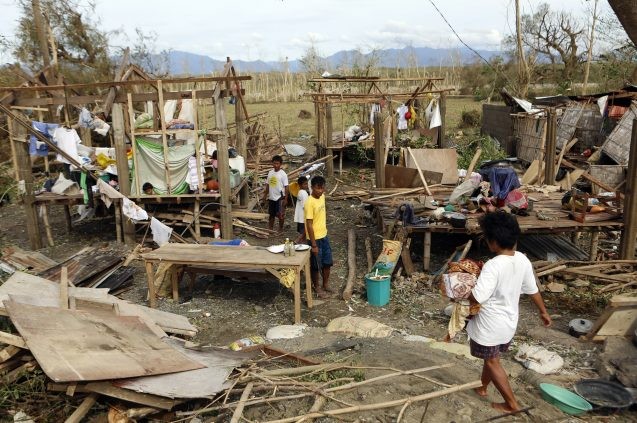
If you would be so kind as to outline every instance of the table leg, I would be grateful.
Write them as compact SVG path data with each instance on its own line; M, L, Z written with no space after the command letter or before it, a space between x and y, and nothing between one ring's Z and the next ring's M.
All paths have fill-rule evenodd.
M342 175L342 171L343 159L344 150L341 150L339 157L339 175Z
M152 262L146 262L145 264L147 276L148 288L149 302L150 308L156 308L156 295L154 281L154 271Z
M297 267L295 270L294 294L294 323L297 324L301 323L301 306L300 283L300 268Z
M424 271L428 271L430 267L431 242L431 237L432 235L430 231L425 231L423 237L423 242L424 246L423 253L423 269Z
M172 292L173 301L178 304L179 298L179 282L178 277L179 273L177 265L174 264L170 267L172 268L171 272Z
M66 223L67 233L70 233L72 229L72 220L71 216L70 207L69 205L64 205L64 209L65 219Z
M309 262L307 263L306 263L304 267L305 267L304 274L305 272L305 280L306 290L307 304L308 308L312 308L313 306L312 286L311 275L311 270Z

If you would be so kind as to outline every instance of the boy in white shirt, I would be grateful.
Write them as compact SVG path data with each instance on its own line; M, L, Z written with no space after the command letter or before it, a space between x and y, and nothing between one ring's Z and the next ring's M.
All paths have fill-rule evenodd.
M479 222L489 248L496 256L485 264L468 300L473 304L480 304L480 312L467 324L467 331L470 338L471 355L484 359L482 375L482 387L474 389L479 396L487 397L487 386L492 382L505 400L505 403L492 403L492 407L503 412L512 412L520 409L509 383L507 375L500 362L500 353L507 351L516 330L519 313L518 309L520 294L527 294L539 310L541 318L545 326L551 326L551 319L545 307L537 286L531 263L526 256L516 250L517 241L520 234L520 229L516 219L510 214L503 212L486 213Z
M308 192L308 179L304 176L300 176L297 181L299 188L295 210L294 221L297 225L297 231L299 235L295 241L296 244L306 243L305 219L304 212L304 206L307 199L309 195Z
M275 217L278 217L279 223L279 232L283 231L285 215L285 208L287 204L288 194L288 178L286 173L281 168L283 159L280 155L275 155L272 159L273 169L269 171L267 176L263 199L268 199L269 222L268 226L271 231L273 229Z

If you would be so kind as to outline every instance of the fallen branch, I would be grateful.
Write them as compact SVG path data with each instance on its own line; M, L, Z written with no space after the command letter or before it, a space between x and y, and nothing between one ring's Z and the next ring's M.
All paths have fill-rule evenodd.
M237 423L240 421L243 411L245 404L249 397L253 386L253 382L249 382L243 392L240 399L236 409L235 410L231 419L230 423Z

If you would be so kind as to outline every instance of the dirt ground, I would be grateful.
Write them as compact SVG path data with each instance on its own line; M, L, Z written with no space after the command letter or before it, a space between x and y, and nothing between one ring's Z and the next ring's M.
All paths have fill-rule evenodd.
M326 332L325 327L334 317L350 315L371 318L395 328L394 334L385 339L359 339L356 348L315 358L319 360L352 362L362 366L379 366L408 369L451 363L453 367L426 374L446 384L464 383L480 379L481 362L431 347L422 342L406 341L405 335L417 335L440 340L446 334L447 318L442 311L448 302L424 282L395 281L390 304L380 308L367 305L363 284L366 262L364 243L366 237L371 237L374 256L380 252L382 240L375 225L356 200L328 201L328 228L335 260L331 285L340 290L347 279L347 229L355 228L357 237L357 284L354 296L348 303L336 296L311 309L302 306L302 320L310 327L303 337L273 344L288 351L300 353L330 344L346 336ZM589 414L579 419L569 417L541 399L537 383L547 381L570 387L575 381L596 376L594 369L599 346L579 343L567 333L569 319L581 315L562 306L568 302L547 292L546 299L555 322L552 330L543 330L538 316L528 299L522 298L520 322L512 350L504 355L504 364L510 376L516 396L524 407L533 407L527 415L506 418L498 421L568 422L573 421L636 421L634 414ZM264 335L271 326L293 323L293 294L274 280L240 281L202 275L198 277L193 294L183 285L181 291L181 301L177 304L170 299L160 299L158 308L188 316L199 329L195 342L221 346L250 335ZM402 422L461 422L482 421L500 414L489 407L489 401L500 401L499 395L491 385L487 402L470 391L456 393L427 402L415 403L407 408ZM55 205L50 211L56 247L45 248L40 252L56 260L62 260L87 245L115 246L114 217L95 218L76 224L71 233L66 233L62 208ZM404 376L387 383L373 384L339 397L343 402L368 404L422 394L440 388L425 380ZM543 346L560 354L567 363L558 375L542 376L526 370L512 358L517 347L524 342ZM0 208L0 246L15 245L27 249L28 242L22 209L18 204ZM301 414L312 405L309 400L246 409L245 416L251 420L267 420ZM433 236L432 269L437 269L458 245L467 240L456 236ZM146 305L146 282L142 262L133 262L137 270L133 289L121 295L126 299ZM344 421L373 422L395 422L400 408L344 416ZM286 229L278 238L264 240L241 234L250 244L265 246L282 242L285 237L295 238L291 208L287 211ZM356 169L341 176L350 183L369 186L373 175L371 169ZM420 271L422 242L414 238L412 249L413 259ZM474 248L470 256L485 259L488 255L486 249ZM462 345L468 343L464 333L455 341ZM595 319L598 310L589 311L585 317ZM367 370L364 377L372 377L379 372ZM327 192L334 187L335 180L328 180Z

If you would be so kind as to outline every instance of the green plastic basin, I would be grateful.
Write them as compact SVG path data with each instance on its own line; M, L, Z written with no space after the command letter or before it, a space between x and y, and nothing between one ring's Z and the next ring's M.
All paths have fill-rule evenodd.
M592 410L592 405L583 398L572 392L559 386L547 383L541 383L540 387L542 398L558 408L562 411L570 415L578 415Z

